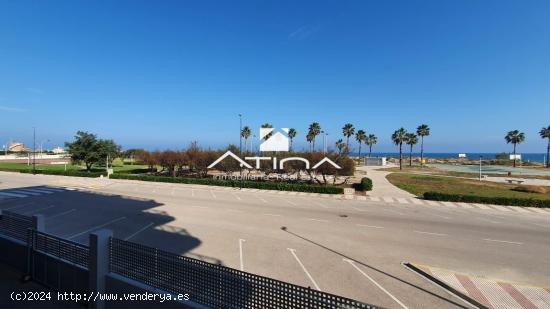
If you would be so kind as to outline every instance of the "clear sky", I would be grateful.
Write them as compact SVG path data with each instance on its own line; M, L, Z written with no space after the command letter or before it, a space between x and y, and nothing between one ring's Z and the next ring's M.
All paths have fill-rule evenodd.
M433 135L426 140L427 152L492 152L512 149L502 139L508 130L518 129L526 133L527 141L518 148L523 152L544 152L546 143L537 135L541 127L550 125L550 1L461 0L457 1L176 1L10 1L0 0L0 146L10 139L32 144L32 126L37 127L37 140L49 139L49 148L71 139L77 130L87 130L105 138L112 138L124 147L144 147L149 149L182 148L195 139L203 146L220 147L229 143L238 144L239 112L245 123L258 133L260 124L268 122L277 127L295 127L298 132L298 144L304 144L308 124L317 120L328 133L331 146L340 137L342 124L349 122L379 137L378 151L396 151L390 140L391 132L402 126L410 130L422 123L430 124Z

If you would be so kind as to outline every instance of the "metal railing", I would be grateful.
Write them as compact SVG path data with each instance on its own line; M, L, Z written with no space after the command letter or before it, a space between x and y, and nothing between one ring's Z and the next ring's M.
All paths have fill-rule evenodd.
M34 230L31 230L28 239L28 244L29 248L36 252L42 253L73 264L85 269L88 269L89 261L89 247L85 245L48 234Z
M0 234L16 239L23 242L27 241L28 230L33 228L33 221L32 217L27 216L5 210L1 212L0 221Z
M191 300L197 303L214 308L377 308L348 298L327 293L269 278L210 263L111 237L110 246L110 271L153 287L177 294L188 294Z

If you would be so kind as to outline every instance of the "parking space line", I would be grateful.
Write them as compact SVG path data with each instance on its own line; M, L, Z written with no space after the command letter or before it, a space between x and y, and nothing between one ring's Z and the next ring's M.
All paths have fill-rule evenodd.
M312 221L325 222L330 222L327 220L323 219L307 218L306 220Z
M307 270L298 257L295 252L296 251L295 249L287 248L287 250L289 250L301 267L309 279L313 284L318 291L322 291L321 290L318 285Z
M275 216L280 217L283 215L275 214L271 214L267 213L262 215L271 216Z
M26 215L28 214L32 214L36 212L44 210L53 208L55 207L54 205L50 205L50 206L45 207L29 211L22 213Z
M363 212L367 212L368 210L360 208L354 207L351 208L357 211Z
M264 198L257 196L256 197L262 201L264 203L268 203L267 200L264 199Z
M137 231L124 239L126 241L127 241L132 238L139 234L140 233L146 230L154 224L152 221L151 223L150 223Z
M214 194L212 190L209 190L210 193L213 198L216 199L217 198L215 194Z
M191 189L191 196L194 197L195 195L194 189Z
M47 217L45 218L47 219L51 219L64 215L71 213L75 211L76 211L76 209L73 209L63 212Z
M171 191L171 196L174 196L174 188L172 188Z
M344 257L343 261L348 263L353 267L360 273L369 280L387 295L400 305L403 309L407 309L409 308L388 291L372 278L369 276L355 264L355 262L349 259L345 258Z
M287 199L284 199L282 200L288 203L293 206L297 206L297 204Z
M363 227L374 228L382 229L385 227L379 226L369 225L361 224L357 224L357 226Z
M91 228L76 234L75 234L65 238L69 239L72 239L85 234L93 231L111 224L122 220L126 219L126 217L122 217L115 219L105 223Z
M2 210L12 210L24 207L29 205L36 204L33 202L29 202L31 203L27 203L20 205L18 205L8 208Z
M438 236L448 236L448 234L438 233L428 232L422 231L418 231L414 230L413 232L421 234L424 234Z
M247 240L241 239L239 239L239 245L240 261L240 270L243 271L244 271L243 253L243 245L241 244Z
M506 243L520 245L524 244L520 242L508 241L502 240L488 239L482 239L485 241L495 242Z
M241 199L236 193L232 193L232 194L237 200L241 200Z

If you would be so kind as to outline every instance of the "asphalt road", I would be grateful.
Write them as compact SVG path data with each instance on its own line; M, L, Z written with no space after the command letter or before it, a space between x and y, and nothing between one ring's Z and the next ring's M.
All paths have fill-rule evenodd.
M102 228L112 229L117 237L254 273L314 288L389 308L469 308L466 304L403 267L401 263L407 261L479 276L542 286L550 286L550 214L508 212L495 210L465 209L437 206L306 197L274 193L250 192L224 188L155 183L4 173L0 172L0 192L12 188L54 185L76 187L83 189L0 201L0 208L27 214L45 214L47 232L85 243L89 233Z

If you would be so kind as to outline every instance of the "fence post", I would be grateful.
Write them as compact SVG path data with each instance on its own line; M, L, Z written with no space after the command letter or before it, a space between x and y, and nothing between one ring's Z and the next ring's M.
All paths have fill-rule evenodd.
M106 277L109 271L109 251L110 239L112 236L112 231L104 229L90 234L89 243L90 244L89 251L89 293L93 293L97 295L97 293L105 293ZM105 301L90 301L87 308L94 309L105 309Z
M41 232L45 232L45 221L44 216L40 214L37 214L32 216L32 226L34 230Z

